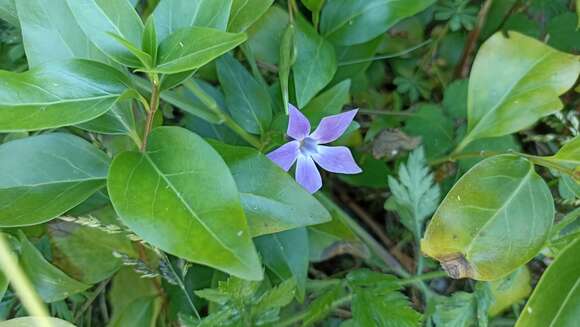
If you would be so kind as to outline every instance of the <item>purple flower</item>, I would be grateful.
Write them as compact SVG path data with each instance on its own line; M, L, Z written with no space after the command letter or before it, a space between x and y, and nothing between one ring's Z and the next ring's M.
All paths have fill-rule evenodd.
M315 164L332 173L354 174L362 172L361 168L357 165L349 149L343 146L332 147L322 145L336 140L344 133L354 118L358 110L352 110L339 114L326 117L322 119L318 127L314 132L310 133L311 127L307 118L293 105L289 104L289 120L287 134L292 140L267 155L273 161L287 172L296 161L296 181L309 192L313 193L320 189L322 185L321 176Z

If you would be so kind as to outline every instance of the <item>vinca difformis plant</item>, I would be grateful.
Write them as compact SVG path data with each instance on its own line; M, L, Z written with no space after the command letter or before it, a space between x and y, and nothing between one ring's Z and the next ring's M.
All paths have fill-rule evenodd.
M579 4L568 0L472 0L0 0L0 193L0 326L113 326L403 326L576 326L580 320L580 135L578 84L580 60Z

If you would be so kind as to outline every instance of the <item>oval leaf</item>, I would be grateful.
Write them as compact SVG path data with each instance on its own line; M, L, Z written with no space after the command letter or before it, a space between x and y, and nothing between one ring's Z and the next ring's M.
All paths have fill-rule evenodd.
M245 31L249 27L267 11L274 1L272 0L233 0L230 18L228 25L228 31L237 32Z
M0 204L0 227L26 226L45 222L60 215L85 200L105 184L109 160L106 155L87 142L73 135L56 133L25 138L6 143L0 146Z
M81 292L89 288L91 286L73 279L47 261L43 256L30 242L22 232L20 232L20 241L21 249L19 259L22 269L30 280L34 288L44 302L50 303L63 300L71 295Z
M533 164L526 160L512 155L503 155L484 160L475 166L460 179L446 196L431 221L421 242L421 248L424 253L440 261L451 277L458 278L469 277L479 280L496 280L510 273L534 257L541 249L548 235L554 216L554 206L552 196L547 185L535 171Z
M123 222L146 241L167 252L194 262L207 265L239 277L254 280L262 279L262 271L256 251L251 241L250 234L242 208L236 186L228 168L219 155L200 137L184 129L175 127L159 127L150 134L147 153L129 152L122 153L114 159L109 172L108 188L112 203Z
M261 153L251 148L232 146L214 142L213 146L220 154L230 169L239 190L243 207L249 223L252 236L274 233L294 228L323 223L330 220L330 214L315 198L296 183L290 176Z
M168 36L159 46L157 67L154 70L159 73L168 74L172 74L194 70L204 65L246 41L246 34L242 33L227 33L216 29L201 27L183 28Z
M477 54L470 77L468 95L468 133L462 144L466 144L475 139L506 135L528 127L542 117L561 110L563 106L559 96L573 86L580 72L580 62L576 56L558 51L536 40L512 31L507 39L502 33L497 33L484 43Z
M432 4L435 0L406 0L403 2L399 0L368 0L364 1L348 0L327 0L323 8L320 27L323 35L334 43L341 45L351 45L366 42L382 34L402 19L412 16L425 9Z
M86 60L76 59L38 67L24 73L16 73L4 71L0 71L0 79L2 83L0 90L0 132L27 131L54 128L86 122L107 112L127 89L129 82L123 74L111 67L101 63Z
M580 262L577 257L580 252L580 239L577 239L566 248L546 270L540 280L535 290L522 312L522 313L515 326L518 327L542 327L546 326L571 327L577 325L580 314Z

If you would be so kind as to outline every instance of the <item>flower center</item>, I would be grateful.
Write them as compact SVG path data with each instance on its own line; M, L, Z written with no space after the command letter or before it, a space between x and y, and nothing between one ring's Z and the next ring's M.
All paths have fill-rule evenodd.
M317 141L309 137L305 137L301 142L300 146L300 150L303 155L311 155L317 153L318 151L317 149L318 143Z

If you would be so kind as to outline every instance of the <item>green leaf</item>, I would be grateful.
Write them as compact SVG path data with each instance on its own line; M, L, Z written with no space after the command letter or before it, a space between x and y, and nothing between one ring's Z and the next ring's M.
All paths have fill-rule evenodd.
M157 61L158 42L155 22L154 20L154 16L150 16L147 20L144 28L143 37L141 44L141 48L145 53L149 54L152 59L152 62L156 63Z
M128 304L115 322L116 323L107 326L114 327L129 327L156 326L157 317L161 309L162 302L160 298L156 296L151 296L147 297L141 297Z
M25 131L54 128L85 122L100 116L109 110L127 90L129 82L123 74L111 67L100 63L78 59L58 62L38 67L23 73L0 71L0 78L4 82L0 92L0 131L4 132L19 131Z
M85 123L79 124L76 126L85 130L103 134L118 135L128 134L134 139L139 139L136 125L135 116L131 107L132 103L130 100L120 101L111 109L104 114L96 118Z
M7 289L9 284L9 282L5 275L1 272L0 273L0 301L2 300Z
M66 59L79 58L96 60L105 63L112 62L91 40L79 26L67 4L67 0L15 0L22 32L24 46L29 66L35 67L45 63Z
M103 186L106 178L109 161L108 157L89 143L73 135L56 133L36 136L8 142L0 146L0 201L3 205L0 209L0 226L4 227L27 226L41 223L52 219L81 203Z
M273 5L268 10L259 20L248 29L248 45L257 60L265 62L273 65L278 64L280 56L280 44L284 31L288 25L289 21L288 13L277 5Z
M196 26L214 28L224 31L227 25L232 5L232 0L162 0L156 8L153 14L156 26L158 40L162 41L175 32L181 29Z
M164 74L172 74L194 70L206 64L234 48L246 40L246 35L242 33L229 33L210 28L202 27L191 27L178 30L162 41L159 47L157 67L153 71Z
M110 292L107 293L112 312L112 314L109 326L122 327L126 326L118 323L123 319L126 323L132 316L126 312L140 313L135 303L139 303L139 299L150 299L155 296L160 297L159 292L155 285L159 280L143 278L134 271L132 267L122 267L112 279ZM134 316L135 320L139 320L143 319L144 314L140 314L138 318ZM150 305L148 303L142 303L139 307L143 308ZM149 324L144 324L135 326L135 327L148 326L152 326ZM155 316L151 317L152 322L156 321ZM130 288L130 292L126 291ZM145 310L147 312L151 310Z
M476 140L471 143L464 148L463 152L470 153L481 153L481 151L487 151L499 153L513 151L521 151L521 146L518 142L517 138L513 135L505 135L505 136L490 138L484 138ZM476 157L474 158L469 158L458 160L458 166L464 171L466 171L485 158L481 157Z
M567 143L554 155L550 157L544 159L554 162L558 164L576 171L576 172L580 171L580 136L576 136L576 137ZM580 177L575 176L575 179L580 180Z
M444 110L447 115L455 119L465 119L467 116L468 83L468 80L463 79L461 80L457 80L448 85L444 92L444 97L442 105Z
M518 327L553 326L571 327L577 324L580 313L580 261L578 261L578 253L580 253L580 238L578 238L561 252L544 273L532 295L522 312L522 313L515 326Z
M491 137L506 135L528 127L542 117L561 110L564 106L558 96L574 85L580 72L580 62L576 56L557 51L536 40L517 33L510 33L508 39L501 33L497 33L482 45L474 62L469 82L468 101L468 132L462 144L465 145L478 138Z
M380 36L367 42L351 46L335 46L335 50L338 63L338 69L333 79L333 82L341 81L347 78L353 78L362 72L366 71L374 61L373 58L379 47L384 40L384 36Z
M296 50L297 48L296 60L292 69L294 78L294 86L297 104L299 108L303 107L320 91L331 81L337 69L336 56L332 45L317 33L313 26L302 17L299 14L296 18Z
M327 0L322 10L321 21L320 28L324 36L334 43L340 45L352 45L369 41L382 34L402 19L412 16L429 7L435 0L406 0L404 4L397 0L377 0L359 1Z
M19 317L21 318L16 318L1 322L0 323L0 327L22 327L41 326L44 324L49 323L51 327L75 327L74 325L64 320L56 318L48 317L44 318L36 317Z
M120 259L113 255L117 252L133 257L138 256L126 235L119 233L111 234L97 228L81 226L77 224L65 222L55 222L48 225L48 233L50 237L53 253L58 253L54 258L53 263L72 277L88 284L95 284L111 276L120 268L122 263ZM99 222L104 225L117 223L116 216L112 208L108 208L91 214L92 219L97 217Z
M348 285L353 289L352 308L354 326L361 327L371 326L384 327L407 327L420 326L421 318L421 314L412 309L407 298L399 291L401 287L394 276L379 273L364 269L352 271L347 276Z
M275 0L233 0L228 26L228 31L237 32L241 32L246 30L268 10L274 1Z
M228 166L236 182L240 195L242 204L250 227L251 235L255 236L274 233L300 227L327 222L331 219L328 211L310 194L297 184L290 176L262 154L253 148L232 146L215 142L211 142L212 146L216 149Z
M298 228L290 230L263 236L254 239L257 248L262 257L264 264L278 276L281 280L295 279L297 290L297 296L300 301L304 300L309 261L309 243L307 230L304 228Z
M248 132L256 134L263 134L268 128L272 119L272 111L270 95L263 85L256 81L248 71L232 55L227 55L220 58L217 62L217 66L218 76L226 97L226 104L234 120Z
M311 11L314 12L319 12L322 8L324 4L325 0L301 0L301 1L304 5L306 7Z
M7 22L13 26L19 26L19 24L16 7L15 2L15 0L0 0L0 19L1 19Z
M317 126L324 117L332 115L339 114L342 110L343 106L350 102L350 94L351 80L343 80L314 98L302 109L302 113L307 117L313 126Z
M572 12L567 12L551 19L548 23L547 29L549 34L548 44L562 51L573 53L578 53L580 50L580 31L577 27L578 21L578 15Z
M77 23L88 38L95 46L112 59L121 64L132 67L139 67L139 61L134 55L112 37L110 33L118 35L134 45L140 45L144 28L141 19L131 4L126 0L66 0L69 8Z
M490 306L488 311L490 316L495 316L504 311L511 309L512 305L517 304L529 296L532 290L530 283L531 283L531 277L529 269L524 265L513 273L502 279L495 281L489 283L491 291L492 291L494 300Z
M122 221L146 241L169 253L196 263L204 264L240 277L252 280L262 279L262 272L257 254L250 238L250 234L234 180L228 168L216 151L198 136L184 129L176 127L160 127L153 130L150 136L146 153L130 152L123 152L115 158L110 169L108 181L108 190L113 204Z
M127 40L121 36L114 33L109 33L110 37L111 37L128 50L134 57L138 59L139 63L128 66L139 68L151 69L154 63L151 56L136 45Z
M280 56L278 72L282 97L282 104L284 108L284 113L288 114L289 94L289 80L291 67L294 63L296 54L295 41L295 27L293 24L289 24L285 31L280 44Z
M403 130L404 132L414 136L420 136L425 149L426 154L429 159L437 158L445 154L452 148L453 144L454 134L453 136L454 126L453 121L444 114L440 106L432 104L424 104L418 106L417 110L410 118L406 120L406 125Z
M471 327L475 325L482 327L486 327L488 322L487 316L487 312L493 299L489 289L486 284L477 284L475 293L456 292L450 297L436 299L437 303L435 306L435 311L433 319L437 326L454 327Z
M542 248L547 238L554 216L553 198L547 185L535 171L532 163L525 159L510 155L501 155L484 160L476 165L457 182L440 205L427 228L424 238L421 242L421 248L424 253L440 261L452 278L470 277L479 280L495 280L505 276L533 258Z
M330 314L334 309L332 305L336 301L340 299L344 292L344 287L341 285L337 285L316 298L313 302L308 305L308 308L302 321L302 327L307 327L312 326L316 323L320 321Z
M401 165L398 172L400 181L397 180L390 175L388 179L392 196L384 205L388 209L396 210L401 218L401 221L413 234L418 241L421 237L423 229L423 225L427 217L433 213L437 207L440 199L441 193L439 186L435 183L433 174L430 171L422 148L418 148L411 153L406 164Z
M47 261L37 249L30 242L22 232L20 232L20 241L21 249L19 259L20 264L22 269L32 284L34 288L43 301L49 303L60 301L72 295L83 291L89 288L90 286L73 279Z

